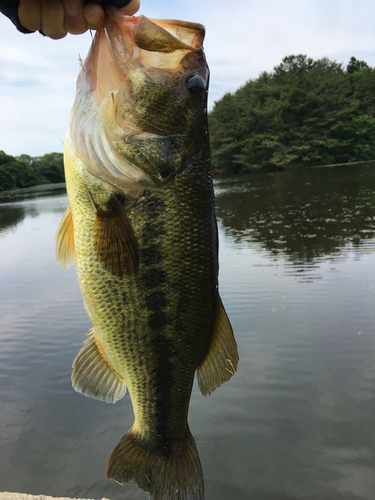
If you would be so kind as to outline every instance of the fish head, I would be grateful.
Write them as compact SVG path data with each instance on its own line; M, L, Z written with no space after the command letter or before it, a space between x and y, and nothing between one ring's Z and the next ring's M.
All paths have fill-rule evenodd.
M134 17L123 16L114 8L108 8L104 27L97 32L88 56L83 64L77 83L77 93L70 120L70 146L92 174L123 190L159 189L172 181L177 174L187 168L190 158L202 152L208 146L207 117L207 99L209 72L202 46L205 33L203 25L182 21L149 19L144 16Z

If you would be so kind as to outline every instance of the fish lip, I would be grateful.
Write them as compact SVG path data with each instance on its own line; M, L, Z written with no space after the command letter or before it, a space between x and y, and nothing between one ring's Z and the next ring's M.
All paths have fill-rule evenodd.
M168 31L175 31L177 35L176 38L181 40L178 35L183 35L181 30L196 31L196 35L193 39L193 45L187 44L187 48L194 49L202 48L206 30L205 31L205 26L199 23L174 19L162 19L148 18L144 15L136 16L128 16L121 13L116 7L110 5L106 7L106 17L105 26L109 25L111 22L117 24L130 23L134 25L134 29L147 20L162 29Z
M133 30L133 41L137 47L146 51L168 53L185 50L190 51L194 51L199 50L202 46L205 33L205 29L202 25L186 22L174 20L163 20L149 19L144 16L139 16Z

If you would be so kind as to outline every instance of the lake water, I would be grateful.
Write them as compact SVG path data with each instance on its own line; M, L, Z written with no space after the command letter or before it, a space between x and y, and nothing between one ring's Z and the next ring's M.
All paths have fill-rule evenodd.
M241 359L237 375L205 399L194 385L189 416L190 427L197 444L205 477L206 500L374 500L375 494L375 164L260 174L215 180L220 238L220 291L236 335ZM110 453L134 421L128 394L114 406L82 396L72 389L70 379L72 362L91 326L83 307L74 267L64 273L54 259L54 235L68 203L64 190L1 199L0 214L0 490L36 494L118 500L144 500L148 497L133 484L121 486L105 477L105 467Z

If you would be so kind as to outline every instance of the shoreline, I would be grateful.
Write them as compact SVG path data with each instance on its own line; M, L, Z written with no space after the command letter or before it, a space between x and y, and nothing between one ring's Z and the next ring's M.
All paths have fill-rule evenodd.
M25 193L38 191L51 190L63 188L67 185L66 184L65 181L61 183L57 183L41 184L24 188L19 188L11 190L6 190L0 191L0 196L4 195L21 194Z
M73 498L63 497L55 497L43 495L31 495L22 493L6 492L0 492L0 500L93 500L91 499L81 498L71 499ZM101 499L103 500L107 500L109 499L103 498Z
M281 163L275 163L275 169L270 168L270 169L262 167L258 168L250 167L250 170L243 171L236 174L215 170L212 171L213 175L218 177L225 176L243 175L255 173L269 173L273 171L280 171L295 170L299 168L304 169L327 168L356 165L367 163L375 163L375 160L363 160L351 162L330 164L326 165L319 165L295 167L285 166L287 167L280 168ZM6 190L0 191L0 198L4 195L14 195L32 192L37 192L65 188L67 183L63 182L57 183L41 184L24 188L19 188L11 190Z

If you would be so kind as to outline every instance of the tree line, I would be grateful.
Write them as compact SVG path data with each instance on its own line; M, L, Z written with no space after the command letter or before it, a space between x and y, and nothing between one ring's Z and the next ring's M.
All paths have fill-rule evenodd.
M299 167L375 159L375 70L365 62L352 57L347 67L326 58L314 60L304 55L286 56L271 73L263 72L258 78L248 81L234 93L227 93L215 103L208 117L209 123L213 171L231 173L252 171L273 166Z
M264 72L256 79L248 81L234 93L227 93L215 103L208 117L209 124L212 165L214 172L237 173L281 166L293 167L332 164L375 159L375 70L353 56L345 69L341 63L324 58L315 61L305 55L286 56L272 72ZM64 182L63 153L51 153L38 157L31 157L25 154L14 157L0 150L0 191L49 183Z
M4 151L0 151L0 191L29 187L42 184L65 182L64 176L63 157L63 153L50 153L37 157L32 157L25 154L15 157L8 155Z

